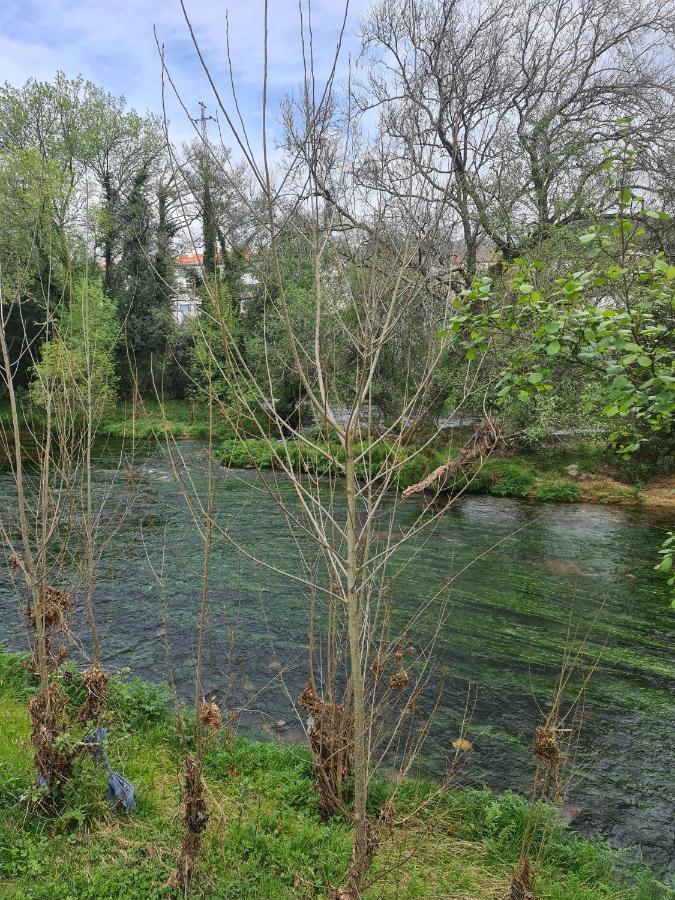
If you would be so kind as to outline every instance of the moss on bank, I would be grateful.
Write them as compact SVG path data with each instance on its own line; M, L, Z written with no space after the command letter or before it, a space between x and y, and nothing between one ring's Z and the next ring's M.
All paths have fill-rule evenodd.
M161 688L115 677L111 688L109 756L113 766L134 783L139 805L131 816L113 815L105 800L105 775L88 758L78 765L59 814L40 818L27 816L22 798L31 792L35 774L31 767L27 701L34 687L17 654L0 653L0 896L20 900L101 900L119 898L144 900L170 896L166 882L173 869L181 832L180 817L181 748L175 721L166 704L167 694ZM193 895L225 900L326 897L326 885L340 883L351 858L349 825L340 819L322 820L313 794L310 759L305 748L221 737L214 742L206 758L205 772L212 814ZM504 896L518 852L527 812L525 801L511 793L498 798L486 791L453 791L417 810L420 801L433 796L434 786L411 779L398 792L395 809L406 825L394 827L374 862L375 883L366 896L371 900L396 897L495 900ZM561 825L556 827L537 890L539 900L590 900L596 898L643 900L668 896L647 871L632 869L620 880L613 875L620 857L604 847L578 838ZM374 787L371 812L375 814L389 792L383 781Z

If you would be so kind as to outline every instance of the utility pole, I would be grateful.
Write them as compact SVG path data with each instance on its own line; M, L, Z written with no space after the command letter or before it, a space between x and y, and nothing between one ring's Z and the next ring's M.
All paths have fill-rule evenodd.
M199 102L200 114L198 118L193 118L192 120L195 124L200 123L200 132L203 144L207 142L207 121L217 121L213 116L206 116L206 105L202 100Z
M200 171L202 182L202 195L201 199L202 215L202 231L204 251L203 262L203 270L206 275L215 277L218 269L217 262L217 238L213 204L211 193L209 155L210 149L208 144L207 121L216 121L214 117L206 115L206 103L199 101L200 113L199 117L191 120L199 125L202 145L201 150Z

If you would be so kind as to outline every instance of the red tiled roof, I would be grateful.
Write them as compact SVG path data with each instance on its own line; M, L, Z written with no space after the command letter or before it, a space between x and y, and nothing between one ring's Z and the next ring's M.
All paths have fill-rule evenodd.
M198 266L203 264L204 255L199 253L195 254L184 254L178 257L176 260L177 265L182 266Z

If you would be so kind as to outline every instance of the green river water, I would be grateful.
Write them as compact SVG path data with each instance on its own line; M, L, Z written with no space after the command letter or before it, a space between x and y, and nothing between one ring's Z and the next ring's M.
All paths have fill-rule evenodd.
M451 759L470 691L473 714L467 737L474 743L458 775L461 783L526 790L532 776L531 735L539 713L550 697L572 617L587 626L598 617L589 639L588 658L601 657L588 687L577 773L570 789L565 814L573 828L590 835L601 835L616 847L630 847L669 881L675 876L675 783L673 777L673 721L675 690L671 613L663 579L652 570L669 516L653 512L584 505L544 504L483 496L464 498L443 515L432 533L416 539L406 551L412 558L395 583L391 599L403 618L479 555L448 589L451 606L433 653L444 691L417 773L443 773ZM181 694L190 695L203 548L158 444L138 451L123 473L115 473L118 459L112 448L101 452L96 462L96 489L109 521L95 601L109 668L128 666L139 676L158 681L167 678L163 602L155 573L161 572L166 586L171 671ZM243 723L257 727L264 720L285 740L301 734L287 692L295 698L305 682L307 592L298 584L253 564L222 540L215 543L211 572L207 684L227 705L247 707ZM252 488L259 476L249 472L228 478L223 471L216 480L216 514L246 548L269 562L300 571L297 546L272 498ZM11 580L0 575L0 640L19 650L27 644ZM205 490L205 447L197 442L183 442L180 450L197 490ZM411 641L424 646L439 614L433 606L421 617ZM13 485L10 471L0 471L0 500L10 509ZM419 511L413 499L401 508L400 525ZM135 497L121 528L113 527L120 508ZM74 631L86 635L75 618Z

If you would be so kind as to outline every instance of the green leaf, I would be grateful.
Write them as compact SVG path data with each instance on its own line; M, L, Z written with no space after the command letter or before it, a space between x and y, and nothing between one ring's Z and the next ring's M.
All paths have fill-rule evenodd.
M560 343L556 340L548 344L546 351L548 356L554 356L558 354L561 348Z
M637 361L640 366L645 367L645 368L650 366L651 364L651 360L646 356L642 355L637 358Z
M529 383L533 384L537 384L542 381L544 376L541 372L535 371L530 374L528 378Z
M587 244L593 241L597 236L595 232L587 233L579 237L579 242L583 244Z

